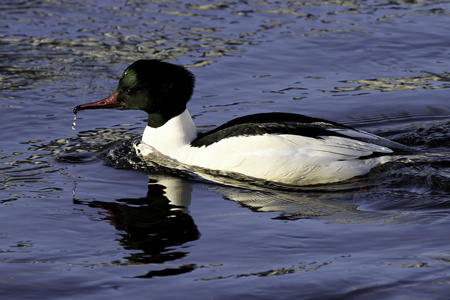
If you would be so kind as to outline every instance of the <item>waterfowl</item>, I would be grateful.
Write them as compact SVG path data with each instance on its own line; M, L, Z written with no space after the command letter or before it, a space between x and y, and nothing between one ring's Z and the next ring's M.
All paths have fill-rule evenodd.
M137 150L144 159L150 154L156 154L185 166L244 175L272 182L298 186L329 183L341 181L365 174L374 167L392 160L412 151L409 147L358 129L325 120L292 113L262 113L245 116L230 121L209 132L198 134L194 123L186 107L193 93L195 82L194 75L185 68L181 66L153 59L136 61L123 72L116 90L111 96L97 102L75 106L74 113L81 110L109 108L124 110L144 110L148 115L147 125Z

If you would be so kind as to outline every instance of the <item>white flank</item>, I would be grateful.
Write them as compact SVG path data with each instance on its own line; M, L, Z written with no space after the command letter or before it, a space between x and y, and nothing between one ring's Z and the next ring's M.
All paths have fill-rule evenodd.
M158 128L146 127L141 144L137 146L140 155L144 157L155 152L183 164L213 170L228 172L236 172L249 176L281 183L295 185L307 185L327 183L342 181L366 173L375 166L390 160L388 157L384 157L362 160L357 158L369 155L374 152L389 153L393 152L389 148L355 140L350 138L331 136L320 139L294 135L277 135L269 134L254 136L240 136L223 139L206 147L190 147L190 142L196 138L196 127L187 110Z

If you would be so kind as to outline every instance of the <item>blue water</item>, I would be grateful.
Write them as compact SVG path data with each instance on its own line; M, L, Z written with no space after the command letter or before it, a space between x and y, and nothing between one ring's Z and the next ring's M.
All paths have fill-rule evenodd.
M0 298L9 299L338 299L445 299L450 293L450 249L447 236L450 228L450 109L449 100L450 74L450 1L190 1L107 1L3 1L0 5L0 127ZM105 98L115 89L118 77L129 64L138 59L155 57L186 66L197 76L196 92L188 107L200 131L211 129L233 118L256 112L289 111L329 119L379 134L425 151L427 157L386 165L355 181L323 187L281 190L238 182L219 184L177 172L142 166L129 147L142 133L146 116L142 112L101 110L80 112L75 132L72 128L73 106Z

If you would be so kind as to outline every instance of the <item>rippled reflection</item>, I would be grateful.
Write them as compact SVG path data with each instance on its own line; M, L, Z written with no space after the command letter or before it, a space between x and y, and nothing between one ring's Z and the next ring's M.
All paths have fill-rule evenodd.
M188 182L175 178L161 176L156 179L151 179L148 185L148 191L146 197L136 198L121 198L108 201L99 201L85 202L74 199L75 204L80 204L103 209L102 216L99 220L107 221L117 229L121 237L119 241L124 248L133 252L130 256L124 258L127 264L161 264L182 258L189 253L186 249L182 251L182 246L188 242L196 240L201 236L192 218L188 213L188 208L191 198L191 188ZM183 265L177 268L164 268L137 277L169 276L192 271L196 267Z

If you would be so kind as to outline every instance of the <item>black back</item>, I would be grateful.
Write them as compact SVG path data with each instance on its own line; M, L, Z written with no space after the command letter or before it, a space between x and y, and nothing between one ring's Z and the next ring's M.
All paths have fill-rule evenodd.
M303 115L290 113L260 113L237 118L222 125L209 132L199 135L195 140L191 142L191 145L196 147L207 146L226 138L241 136L247 136L269 134L285 134L300 135L315 138L320 138L324 136L345 136L340 133L328 130L327 128L353 129L352 128L332 122L316 118L308 117Z

